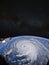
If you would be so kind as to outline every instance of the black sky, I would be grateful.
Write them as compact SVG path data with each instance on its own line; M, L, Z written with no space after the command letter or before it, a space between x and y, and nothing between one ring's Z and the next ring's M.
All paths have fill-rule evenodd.
M16 1L12 1L6 0L8 1L1 1L0 4L0 37L6 37L13 36L26 35L32 35L45 37L49 38L49 7L47 6L49 6L47 1L43 1L39 2L38 0L38 2L36 1L32 2L31 0L29 1L21 0L23 1L18 1L14 0Z

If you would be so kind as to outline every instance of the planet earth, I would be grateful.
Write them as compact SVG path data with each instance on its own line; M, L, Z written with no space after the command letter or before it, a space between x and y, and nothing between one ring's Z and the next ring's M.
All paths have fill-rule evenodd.
M2 55L6 57L7 63L9 63L9 65L46 65L49 59L49 39L44 38L35 36L16 36L18 37L13 37L10 39L6 41L5 40L1 42L0 40L0 55Z

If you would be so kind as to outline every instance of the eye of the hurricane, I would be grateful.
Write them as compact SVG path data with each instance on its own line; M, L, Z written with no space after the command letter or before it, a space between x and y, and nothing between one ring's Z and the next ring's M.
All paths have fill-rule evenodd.
M15 56L18 57L27 56L25 57L27 58L23 57L25 58L20 60L22 61L23 60L25 59L25 62L27 59L27 61L31 60L29 61L34 62L36 59L37 61L37 52L38 54L36 46L31 43L31 41L27 40L21 40L19 41L18 41L16 45L15 45L17 49L17 51L15 52L19 53Z

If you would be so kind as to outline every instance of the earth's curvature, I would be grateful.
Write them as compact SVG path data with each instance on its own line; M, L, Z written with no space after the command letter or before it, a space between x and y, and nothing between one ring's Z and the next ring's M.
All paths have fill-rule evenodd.
M14 37L7 41L6 41L3 45L1 41L0 44L0 55L2 55L6 56L7 54L6 60L7 58L7 63L8 61L9 65L46 65L49 59L49 39L39 37L33 36L17 36L19 37Z

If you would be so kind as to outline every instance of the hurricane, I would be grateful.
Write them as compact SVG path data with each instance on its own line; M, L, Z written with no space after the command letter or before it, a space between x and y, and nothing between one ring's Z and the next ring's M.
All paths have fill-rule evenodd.
M15 56L16 60L12 62L16 62L17 65L38 65L36 64L40 65L44 65L42 64L46 65L47 62L49 57L49 51L42 43L35 39L29 39L31 40L26 39L22 39L22 40L15 41L13 44L13 46L11 45L12 50L13 48L13 53Z
M9 62L9 65L46 65L49 59L49 39L39 37L29 36L20 36L18 37L14 37L9 40L5 42L3 43L5 44L1 43L0 46L0 55L3 55L5 57L6 55L6 60L8 64Z

